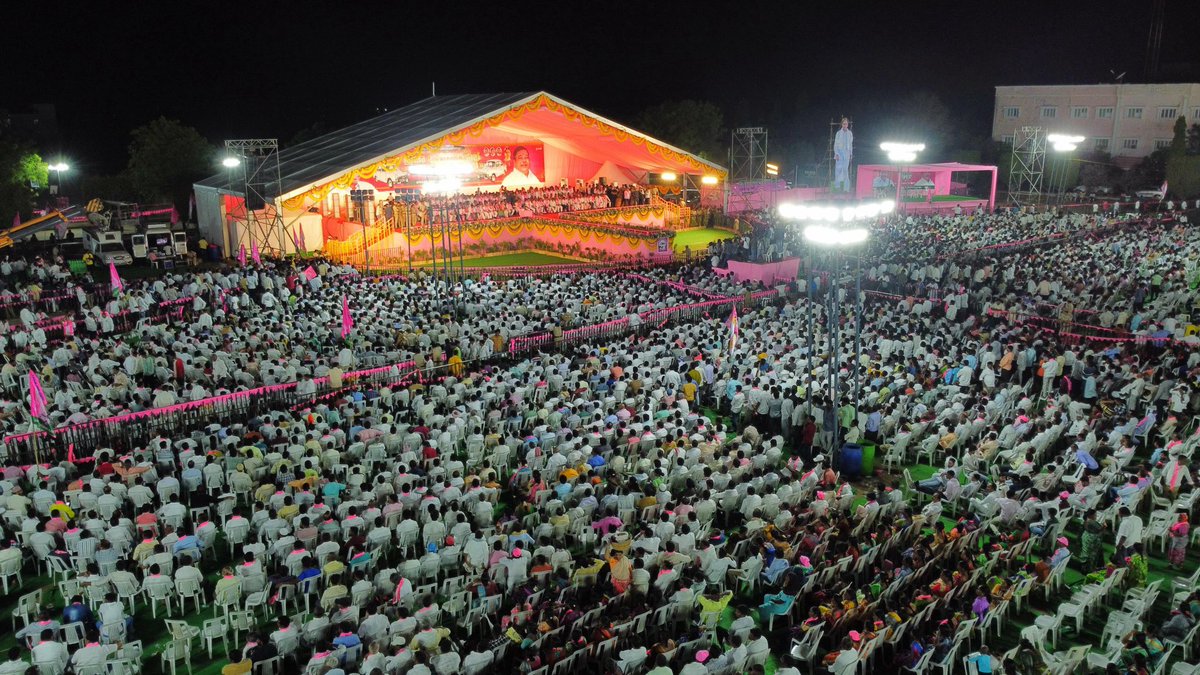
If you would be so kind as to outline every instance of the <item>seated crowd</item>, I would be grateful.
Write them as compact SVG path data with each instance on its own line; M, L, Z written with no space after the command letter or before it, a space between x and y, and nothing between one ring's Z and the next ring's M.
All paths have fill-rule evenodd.
M17 641L4 673L35 663L47 673L140 657L136 638L165 625L164 668L225 646L231 675L264 663L273 672L397 674L512 672L560 675L590 670L679 675L808 671L815 662L837 675L968 661L979 672L1140 672L1195 657L1200 596L1189 520L1196 503L1199 353L1189 335L1199 237L1175 219L1102 222L1090 214L1042 223L1063 234L1036 247L984 248L1024 240L1036 224L1001 214L941 220L953 241L930 250L909 223L880 225L858 304L851 268L822 270L761 300L703 265L500 281L366 280L330 264L310 283L282 264L177 275L128 287L110 309L148 312L144 323L127 335L86 323L93 308L84 297L75 335L30 337L5 367L8 431L22 430L21 375L36 367L58 419L159 406L167 397L328 376L368 365L415 361L413 377L384 383L330 383L331 397L245 418L214 419L140 442L84 449L32 466L11 457L0 484L0 577L43 570L62 583L47 593L20 581ZM632 334L545 342L536 353L507 354L510 338L715 299L711 311L684 322L642 322ZM1071 327L1106 311L1120 332L1102 343ZM877 447L876 471L860 476L842 442ZM342 297L350 297L356 322L348 341L338 332ZM1180 587L1151 580L1151 562L1176 569ZM34 264L3 280L15 291L32 282ZM185 297L184 311L155 312L156 303ZM1071 630L1087 649L1057 649ZM735 341L726 314L736 302L739 319ZM1103 636L1097 643L1079 630L1090 622ZM933 468L928 478L912 478L917 465Z

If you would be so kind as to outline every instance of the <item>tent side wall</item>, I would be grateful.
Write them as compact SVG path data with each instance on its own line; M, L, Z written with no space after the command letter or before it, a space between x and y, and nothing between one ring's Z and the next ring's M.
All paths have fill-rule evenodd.
M195 184L194 188L196 203L196 213L198 229L201 236L208 241L222 247L222 255L229 256L228 243L225 241L227 234L224 224L225 218L223 207L222 191L218 188Z

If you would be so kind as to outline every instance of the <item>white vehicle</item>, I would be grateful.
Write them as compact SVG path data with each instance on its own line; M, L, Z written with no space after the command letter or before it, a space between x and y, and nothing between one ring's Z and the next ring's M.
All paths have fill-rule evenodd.
M117 265L131 265L134 259L126 249L122 241L122 233L118 231L107 231L91 229L86 231L84 235L84 248L92 253L98 261L104 264L113 263Z
M480 176L489 180L494 181L503 176L507 173L507 168L503 161L496 159L490 159L480 164L479 171Z
M1160 200L1164 198L1164 191L1157 189L1148 189L1135 192L1136 197L1140 199L1155 199Z
M138 259L147 258L152 251L161 257L187 256L187 240L186 233L180 230L174 230L169 223L155 223L146 226L144 231L130 236L130 246L133 257Z

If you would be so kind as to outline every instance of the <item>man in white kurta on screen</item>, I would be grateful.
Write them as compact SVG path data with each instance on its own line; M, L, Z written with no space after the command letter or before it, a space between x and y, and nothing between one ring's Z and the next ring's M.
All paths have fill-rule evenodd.
M518 145L513 151L513 168L502 181L501 186L506 189L517 189L533 187L541 187L544 183L532 172L529 149Z

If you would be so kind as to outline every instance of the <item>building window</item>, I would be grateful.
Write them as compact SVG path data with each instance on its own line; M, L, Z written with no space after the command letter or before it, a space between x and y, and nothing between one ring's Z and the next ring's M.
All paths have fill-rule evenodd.
M1200 108L1194 108L1191 112L1191 117L1188 123L1195 123L1200 122Z
M1057 114L1057 108L1054 106L1043 106L1041 109L1041 117L1044 118L1051 119L1056 118Z
M1088 119L1089 108L1085 106L1074 106L1071 111L1071 115L1073 119Z
M1127 138L1122 140L1122 149L1127 150L1137 150L1139 143L1138 139L1134 138Z
M1127 108L1125 117L1129 119L1142 119L1143 113L1143 108L1139 107L1131 107Z
M1157 150L1168 149L1172 143L1172 139L1154 139L1154 149Z
M1178 108L1172 107L1164 107L1159 109L1159 113L1160 119L1173 120L1178 116Z
M1013 134L1006 134L1001 136L1001 142L1005 144L1012 145L1015 139Z
M1003 116L1008 119L1014 119L1020 117L1020 108L1016 106L1005 106L1002 111Z
M1094 142L1094 150L1101 152L1107 152L1109 149L1109 138L1097 138Z
M1109 119L1113 117L1114 109L1113 107L1098 107L1096 113L1096 117L1100 119Z

